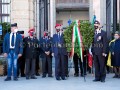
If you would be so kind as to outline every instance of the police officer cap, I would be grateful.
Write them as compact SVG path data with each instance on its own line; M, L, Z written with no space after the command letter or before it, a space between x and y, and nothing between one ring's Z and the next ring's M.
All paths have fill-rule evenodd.
M117 31L114 33L120 35L120 32L118 31Z
M100 24L100 22L96 20L94 23L95 24Z

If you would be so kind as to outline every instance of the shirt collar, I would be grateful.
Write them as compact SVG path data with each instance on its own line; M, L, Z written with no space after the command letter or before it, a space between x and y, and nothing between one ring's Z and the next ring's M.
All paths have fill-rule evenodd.
M98 29L96 30L97 34L101 33L101 29Z

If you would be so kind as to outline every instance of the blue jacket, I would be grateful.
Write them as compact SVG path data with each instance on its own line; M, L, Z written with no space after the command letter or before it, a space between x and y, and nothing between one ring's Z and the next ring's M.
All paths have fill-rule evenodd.
M15 50L15 54L18 54L16 55L21 54L23 53L23 43L22 36L21 35L17 33L16 36ZM10 50L10 33L7 33L4 38L3 45L3 53L7 53L8 54Z
M64 38L64 36L65 35L61 34L60 40L58 34L54 34L53 37L53 39L52 43L53 43L52 47L52 51L56 57L58 55L59 51L58 43L62 44L61 45L60 52L60 54L65 55L67 55L67 51Z
M50 36L47 41L43 36L40 40L40 46L41 54L41 58L43 55L43 57L47 55L44 53L49 51L51 54L52 50L51 48L52 44L52 38Z

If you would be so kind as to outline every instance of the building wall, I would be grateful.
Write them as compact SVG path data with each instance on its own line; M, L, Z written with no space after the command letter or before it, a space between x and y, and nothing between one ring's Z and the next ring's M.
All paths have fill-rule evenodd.
M62 25L63 23L63 27L69 26L68 25L68 20L71 19L72 21L77 20L89 20L89 11L71 11L71 13L66 11L59 11L61 12L57 12L56 15L56 20L59 21L57 20L62 20L63 21Z
M34 13L35 15L34 10L34 0L11 0L11 23L18 23L19 30L24 30L25 32L25 36L26 36L29 34L27 33L29 29L34 27L34 21L35 23L34 17Z

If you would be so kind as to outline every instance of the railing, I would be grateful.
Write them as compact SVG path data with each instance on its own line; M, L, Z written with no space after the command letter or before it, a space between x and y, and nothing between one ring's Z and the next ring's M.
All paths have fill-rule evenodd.
M65 4L74 3L72 4L77 3L82 3L86 4L84 3L88 4L89 2L89 0L56 0L56 4L58 4L65 3L63 4L67 3Z

